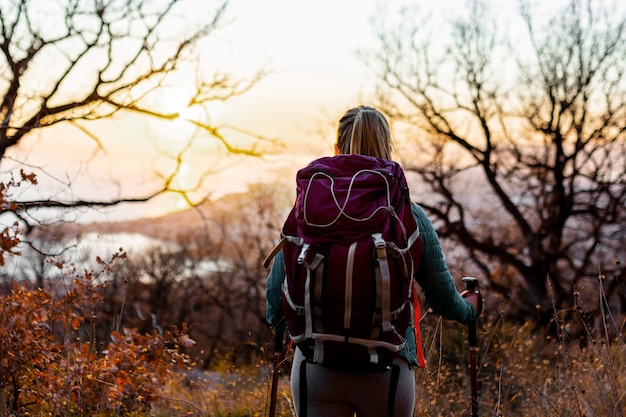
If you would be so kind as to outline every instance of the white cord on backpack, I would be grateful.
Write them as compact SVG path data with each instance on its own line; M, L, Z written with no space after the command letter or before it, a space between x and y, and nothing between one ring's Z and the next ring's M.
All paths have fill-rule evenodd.
M364 169L354 174L350 182L345 200L342 207L338 201L334 191L334 179L328 174L321 172L317 172L311 176L305 193L303 205L304 206L303 215L305 223L309 226L318 227L330 227L340 219L342 215L351 220L357 222L364 222L370 220L379 210L387 210L397 219L397 215L392 205L391 207L390 186L388 180L383 173L374 170ZM387 205L379 207L371 214L367 217L363 218L356 218L349 215L345 212L355 179L359 175L364 173L373 173L382 177L385 182L387 198ZM316 176L323 176L328 178L330 182L330 191L334 202L339 211L336 217L328 223L324 224L317 224L310 221L308 219L306 210L309 192L311 188L313 181Z

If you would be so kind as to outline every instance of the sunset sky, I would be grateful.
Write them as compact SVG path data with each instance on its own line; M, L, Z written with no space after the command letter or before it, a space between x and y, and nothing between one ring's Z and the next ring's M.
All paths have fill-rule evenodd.
M315 157L331 153L336 120L350 107L366 101L373 88L373 75L357 55L357 51L375 46L372 20L382 2L375 0L327 0L305 1L275 0L230 0L226 15L227 25L211 36L211 54L216 56L216 68L245 78L261 68L271 72L250 91L215 108L217 122L238 126L265 136L280 138L287 146L282 152L260 160L245 158L225 158L220 162L224 168L214 175L210 195L215 198L226 193L244 191L248 184L262 178L269 182L285 180L285 175L292 176L296 169ZM176 197L171 195L140 209L125 207L111 214L112 220L118 216L155 215L170 210ZM394 0L387 7L394 11L407 2ZM185 170L196 169L191 163ZM170 102L176 102L176 97L169 97Z
M465 0L449 0L433 5L423 1L399 0L231 0L226 11L223 27L211 35L208 43L203 45L208 58L207 73L218 71L245 78L262 69L270 73L250 91L213 109L216 124L229 124L267 137L278 138L286 144L282 152L259 159L232 157L211 149L191 154L180 172L180 182L193 181L194 175L209 169L213 170L206 190L212 199L228 193L244 191L248 184L259 181L274 182L290 180L297 169L313 158L330 154L337 120L349 107L369 103L375 80L373 73L358 56L358 51L377 49L378 43L374 32L375 18L383 12L388 16L387 23L398 18L398 11L408 5L418 10L420 15L432 15L432 19L450 18L464 8ZM36 158L34 151L40 149L36 137L21 146L22 160L50 171L52 180L61 183L68 177L78 190L81 181L100 192L105 189L114 193L133 181L141 182L148 162L140 160L145 156L145 138L156 138L153 148L173 149L187 138L186 127L180 122L162 124L147 122L138 125L119 120L94 123L96 131L107 139L107 154L103 156L88 140L75 140L72 136L80 133L72 126L48 130L54 139L53 147ZM168 195L144 206L125 206L111 209L85 218L107 220L141 216L155 216L182 207L180 197ZM179 89L170 90L163 98L163 105L174 106L168 110L182 111L185 86L184 79ZM202 0L189 0L191 13L211 19L215 3ZM508 0L493 7L512 14L516 0ZM76 159L60 162L60 170L54 171L53 164L72 155ZM113 180L121 167L130 172L124 177ZM91 158L92 153L105 160L96 165ZM442 27L441 39L432 39L436 42L445 38L447 32Z
M263 67L271 73L247 93L217 108L217 116L223 123L237 125L266 136L280 138L286 146L282 153L259 160L227 158L235 163L234 167L215 175L215 188L211 191L214 197L227 192L244 190L247 184L263 177L263 181L282 181L293 176L296 170L315 157L327 155L332 152L336 123L345 110L359 104L368 104L374 88L375 76L357 54L366 50L375 50L378 46L375 30L376 16L384 11L390 20L398 18L399 10L405 7L417 8L423 14L432 13L427 3L408 0L327 0L305 1L277 0L232 0L227 8L228 24L219 31L216 42L210 44L219 54L219 66L244 77ZM436 5L437 11L450 16L465 0L448 0L443 4Z

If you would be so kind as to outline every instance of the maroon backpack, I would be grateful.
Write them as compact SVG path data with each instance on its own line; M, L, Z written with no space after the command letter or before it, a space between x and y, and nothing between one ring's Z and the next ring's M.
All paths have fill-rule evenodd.
M413 325L418 346L418 356L422 366L421 342L415 317L420 317L412 279L420 259L422 244L417 225L412 215L408 187L403 170L397 162L368 156L343 154L315 160L297 172L297 199L282 229L286 276L283 287L282 307L291 337L309 361L333 368L352 369L369 369L389 366L396 354L404 348L407 329Z

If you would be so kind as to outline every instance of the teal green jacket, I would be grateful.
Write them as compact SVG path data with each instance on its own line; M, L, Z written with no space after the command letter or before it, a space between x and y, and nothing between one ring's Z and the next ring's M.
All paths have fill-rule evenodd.
M457 291L453 279L447 267L438 235L433 225L421 207L414 203L412 207L412 213L418 224L423 245L423 249L420 264L416 275L416 279L430 308L435 312L445 318L463 323L468 323L477 317L476 312L470 303L463 299ZM267 280L266 297L266 318L268 323L279 330L284 330L286 326L281 309L281 303L282 285L285 277L284 270L284 259L281 250L275 258ZM407 353L401 352L402 356L407 358L412 364L417 365L416 341L413 332L409 330L406 336Z

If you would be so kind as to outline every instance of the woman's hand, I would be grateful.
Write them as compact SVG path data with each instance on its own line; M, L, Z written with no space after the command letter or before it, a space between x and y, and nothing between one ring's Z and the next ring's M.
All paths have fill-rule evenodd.
M473 291L467 290L461 291L461 296L469 302L474 308L477 313L477 317L480 316L483 310L484 300L478 288Z

